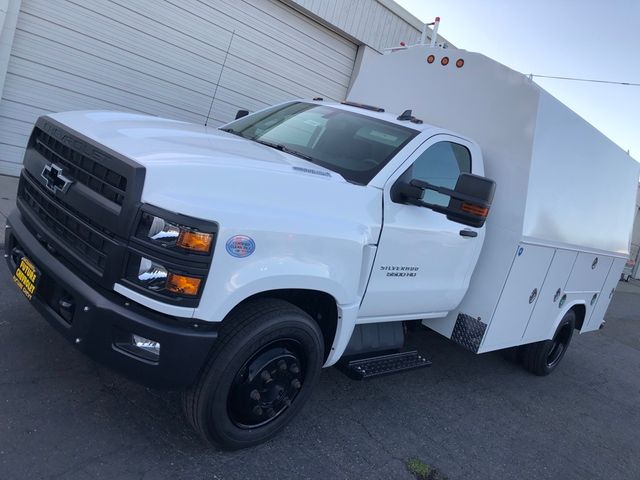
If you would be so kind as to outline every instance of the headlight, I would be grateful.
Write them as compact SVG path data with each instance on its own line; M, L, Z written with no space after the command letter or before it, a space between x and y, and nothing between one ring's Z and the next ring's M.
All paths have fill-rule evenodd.
M163 247L168 248L177 248L192 252L202 253L206 254L210 253L214 239L214 234L209 232L203 232L191 227L180 225L166 220L160 217L144 212L142 216L136 232L137 237Z
M141 257L139 263L137 278L137 283L142 286L154 292L163 293L169 292L181 296L197 296L202 282L201 278L175 273L166 268L162 265L147 258Z
M137 224L128 246L127 258L122 280L125 285L150 298L163 302L184 307L198 307L210 269L218 231L218 223L175 213L150 205L143 205L137 218Z

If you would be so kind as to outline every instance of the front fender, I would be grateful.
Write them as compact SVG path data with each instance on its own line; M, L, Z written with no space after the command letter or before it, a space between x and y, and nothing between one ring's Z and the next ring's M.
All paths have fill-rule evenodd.
M360 248L359 255L355 253L349 258L341 258L331 263L323 262L316 258L292 257L282 257L257 258L253 260L228 258L213 264L200 304L194 313L194 317L201 320L217 322L222 321L231 310L245 299L266 291L285 289L304 289L318 291L331 295L341 305L359 303L358 290L362 252ZM218 273L220 270L229 272L225 279ZM224 268L220 263L225 263Z

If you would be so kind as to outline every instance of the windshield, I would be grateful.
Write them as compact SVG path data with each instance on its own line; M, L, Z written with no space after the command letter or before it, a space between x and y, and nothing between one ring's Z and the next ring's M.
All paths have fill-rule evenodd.
M385 121L327 106L297 102L278 106L238 120L227 125L223 130L260 142L305 159L341 174L346 180L360 184L367 184L401 148L420 132Z

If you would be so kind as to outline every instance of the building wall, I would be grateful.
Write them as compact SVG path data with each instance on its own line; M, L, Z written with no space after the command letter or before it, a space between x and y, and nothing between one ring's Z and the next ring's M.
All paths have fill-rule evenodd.
M310 98L318 96L339 101L345 98L359 59L367 53L375 54L402 41L415 44L421 36L421 23L391 0L152 0L75 1L67 0L0 0L0 174L18 175L33 122L41 115L64 110L124 110L216 125L230 121L240 107L252 111L293 98Z
M423 25L420 21L394 2L389 0L284 0L289 4L315 18L319 21L355 40L356 42L381 52L386 48L397 47L402 40L408 44L414 44L419 41L422 31Z

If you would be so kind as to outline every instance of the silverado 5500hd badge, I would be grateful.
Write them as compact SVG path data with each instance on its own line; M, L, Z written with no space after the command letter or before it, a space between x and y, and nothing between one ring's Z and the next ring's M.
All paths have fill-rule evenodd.
M386 277L416 277L420 267L414 266L398 266L392 265L390 266L380 266L380 270L386 272Z

